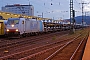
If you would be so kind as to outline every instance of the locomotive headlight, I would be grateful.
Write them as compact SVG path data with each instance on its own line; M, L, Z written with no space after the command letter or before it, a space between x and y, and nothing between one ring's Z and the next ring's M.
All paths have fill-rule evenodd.
M15 30L18 31L18 29Z
M14 25L10 25L13 27L14 27Z
M9 30L10 29L7 29L7 33Z

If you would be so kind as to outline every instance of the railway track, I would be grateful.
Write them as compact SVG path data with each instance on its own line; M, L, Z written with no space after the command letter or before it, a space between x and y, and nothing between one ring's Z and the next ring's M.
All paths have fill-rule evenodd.
M21 45L30 44L35 44L35 42L37 42L43 39L46 39L48 37L46 36L43 37L42 35L41 37L38 37L34 38L36 37L32 38L28 39L30 38L25 39L27 40L23 39L22 41L18 41L10 43L7 42L6 44L0 46L1 47L0 50L3 50L8 48L9 50L9 48ZM64 36L63 34L60 38L67 35L66 33ZM49 41L44 40L47 42ZM48 38L52 35L49 36L48 34L49 37ZM18 40L19 40L19 39L18 38ZM7 39L7 41L8 41L8 40Z
M18 39L11 39L3 38L5 39L0 39L0 47L3 47L7 45L10 45L18 43L23 43L23 42L32 40L36 39L40 39L45 37L49 38L51 36L55 34L57 36L59 33L60 35L59 36L64 34L62 33L68 34L65 32L59 32L61 33L57 32L57 34L55 33L46 34L38 36L39 37L33 36L24 38ZM47 37L47 35L48 35L48 36Z
M73 41L74 43L72 44L72 42L67 44L66 47L64 45L63 47L62 50L61 49L59 49L56 51L51 55L44 60L50 60L51 58L52 60L80 60L81 59L81 55L79 53L76 52L79 50L82 44L83 43L86 41L88 35L86 35L86 36L82 37L79 38L78 40L79 40L79 42L77 46L77 43L76 44L74 44L75 42ZM71 47L67 48L68 46L71 46L74 47L76 45L76 49L74 49L75 51L72 52L70 50ZM75 58L76 56L79 56L78 58ZM69 52L69 54L66 51L68 51ZM73 48L71 50L73 50ZM60 53L61 51L62 53ZM82 52L80 52L81 54ZM72 44L72 45L69 44ZM79 55L76 54L79 54ZM65 50L65 49L67 49ZM67 53L65 54L65 53ZM66 55L68 55L66 56ZM85 40L85 41L84 40ZM62 51L63 51L63 52ZM63 52L64 52L64 53ZM63 53L63 54L62 54ZM64 54L64 55L63 55ZM61 55L62 55L62 56ZM80 56L79 56L80 55Z
M53 45L58 45L59 43L60 45L64 45L62 44L63 43L62 41L64 41L65 44L66 40L71 39L71 38L69 38L65 40L59 41L53 43L49 43L49 44L44 45L42 47L41 46L37 47L28 50L30 50L22 51L22 52L17 52L17 53L10 54L6 56L0 57L0 59L7 59L8 60L8 59L20 59L21 57L25 57L26 55L30 55L30 54L32 55L31 53L35 54L36 53L35 50L37 50L40 49L40 51L37 52L40 52L41 50L46 50L46 49L49 49L51 46L53 47ZM46 49L43 48L46 47ZM35 53L33 53L33 50ZM28 53L30 51L30 53ZM24 54L25 56L23 56ZM17 56L17 55L19 55ZM70 36L71 37L71 36ZM45 43L45 42L44 43ZM61 43L62 42L62 43ZM36 44L35 44L36 45ZM46 46L47 46L47 47ZM48 47L49 46L49 47ZM48 48L47 47L48 47ZM32 51L32 52L31 52ZM28 53L28 54L27 53Z
M31 46L37 45L36 44L30 45L30 46L26 46L27 48ZM44 41L40 43L42 43L45 44L45 42L47 42L47 41ZM11 47L7 47L8 49L11 49ZM14 50L17 50L17 49L15 49L15 47L14 47ZM38 45L40 46L41 44L37 44ZM25 49L25 47L23 49ZM21 49L20 47L19 49ZM48 42L49 43L49 41ZM51 42L52 43L52 42ZM47 43L46 43L47 44ZM25 45L25 44L24 44ZM13 47L12 48L13 48Z
M86 35L85 37L83 36L83 37L79 36L76 37L76 38L73 39L71 41L69 41L63 45L61 46L60 44L59 46L56 46L56 48L54 47L54 48L52 48L36 53L32 55L29 55L30 56L25 57L18 60L65 60L65 59L60 59L60 57L58 57L59 59L57 59L56 55L59 54L60 51L65 50L65 48L67 48L68 46L73 46L69 44L73 44L75 41L79 40L80 43L78 43L79 45L77 45L77 47L74 53L72 53L72 56L70 57L70 59L66 59L66 60L73 60L72 58L74 58L75 55L77 50L80 48L80 46L82 43L87 38L88 35ZM46 58L44 57L47 56L47 54L53 53ZM67 57L63 57L63 58L67 58ZM54 53L51 52L55 51ZM82 38L84 38L83 40ZM58 47L60 48L58 49ZM79 37L77 38L77 37ZM82 39L82 40L81 40ZM56 50L56 51L55 51ZM76 60L76 59L75 59ZM79 60L79 59L78 60Z
M27 39L24 38L23 40L20 41L17 41L20 40L20 39L15 40L14 42L10 42L10 40L4 40L3 42L6 42L7 41L7 43L2 43L0 47L0 52L3 52L2 50L6 50L10 48L14 48L15 49L14 47L16 47L20 45L21 46L21 45L29 44L30 45L31 44L32 45L32 44L35 44L35 41L37 43L37 42L42 41L44 42L45 39L47 38L47 35L44 35L45 36L33 37L33 38L27 38ZM52 34L48 34L49 37L48 38L53 35ZM57 36L58 34L57 33L52 33L55 34ZM61 36L62 37L68 34L66 34ZM9 41L10 43L8 43L8 41ZM50 36L49 36L50 35ZM47 41L46 41L47 42ZM3 44L3 45L2 44Z
M45 36L45 35L41 37L37 36L39 37L37 39L36 37L34 41L31 37L32 40L30 44L30 42L27 42L24 41L25 40L17 41L22 43L20 44L21 43L16 44L12 44L3 48L0 48L1 50L0 50L0 60L5 60L16 59L14 60L20 59L21 60L26 57L30 55L32 55L32 57L37 55L39 52L42 56L42 51L45 51L43 52L51 50L51 48L54 53L53 49L54 50L55 48L56 50L60 47L65 45L64 44L68 43L66 42L73 39L73 38L77 35L73 36L72 35L67 37L67 33L66 35L61 34L63 35L61 37L60 35L56 33L56 34L53 35L51 34ZM12 52L4 53L2 53L1 49L2 50L4 50L4 49L8 49ZM49 39L48 41L47 37L48 36L52 36L50 37L48 37ZM30 40L28 37L26 41L29 39L29 40L30 41ZM23 41L26 43L24 44L23 42L20 41ZM50 38L53 37L55 37L55 40L54 38ZM59 37L58 39L56 38ZM63 38L66 37L65 39ZM57 40L60 39L62 40ZM80 33L81 35L81 32ZM50 42L51 41L53 42ZM15 46L12 46L13 45Z
M72 38L74 39L70 39L69 41L62 43L64 44L58 45L53 47L42 51L29 56L19 59L20 60L29 60L27 59L31 60L30 59L32 60L37 59L38 60L37 57L38 56L42 57L40 56L42 55L46 56L43 54L49 54L47 53L48 51L51 55L45 59L45 56L44 58L40 58L38 59L45 60L43 59L48 60L50 60L51 59L53 55L57 54L57 52L58 52L68 45L69 44L74 40L82 34L78 35L79 36ZM53 54L51 54L54 50L55 52ZM58 49L59 50L57 50L57 49ZM50 51L51 51L51 52L50 53ZM56 50L56 51L55 51L55 50Z
M29 41L37 39L46 38L44 37L48 38L52 36L52 38L54 34L54 37L57 36L61 37L60 36L61 34L61 36L68 33L66 32L68 31L64 31L62 32L57 32L57 35L56 34L56 33L47 34L41 35L37 37L35 36L29 37L18 39L11 39L3 38L5 39L0 39L0 48L3 47L10 46L8 45L12 45L15 44L13 45L20 43L22 43L26 41L28 42ZM60 35L59 35L59 34L60 34Z

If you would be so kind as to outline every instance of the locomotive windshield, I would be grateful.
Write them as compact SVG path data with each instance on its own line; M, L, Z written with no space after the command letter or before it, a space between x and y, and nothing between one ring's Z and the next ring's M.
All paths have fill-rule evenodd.
M11 18L13 19L8 19L7 25L8 24L10 25L15 24L13 25L18 24L19 24L19 19L15 19Z

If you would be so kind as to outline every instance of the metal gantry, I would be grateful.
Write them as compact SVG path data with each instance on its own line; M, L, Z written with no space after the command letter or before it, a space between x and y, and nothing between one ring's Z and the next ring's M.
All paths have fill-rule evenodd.
M73 4L73 0L70 0L70 31L73 33L75 32L74 25L74 15ZM73 25L71 25L72 21L73 23ZM73 28L73 29L72 30L72 28Z
M70 0L70 26L72 21L73 15L73 0Z
M83 2L79 4L82 4L82 26L83 28L84 17L83 19L84 14L83 10L84 6L84 4L88 4L90 3L86 3Z

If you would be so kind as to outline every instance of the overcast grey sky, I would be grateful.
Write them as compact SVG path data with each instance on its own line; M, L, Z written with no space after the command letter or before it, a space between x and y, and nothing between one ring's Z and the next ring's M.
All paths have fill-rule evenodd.
M0 10L1 8L1 7L6 5L9 4L7 5L18 4L29 4L30 1L30 4L34 6L34 15L37 16L42 14L43 11L43 17L52 18L54 17L56 19L66 19L71 17L69 16L70 14L69 10L70 12L70 7L69 9L70 5L70 0L0 0ZM78 4L82 2L80 1L85 1L83 2L88 3L90 2L90 0L73 0L74 2L74 10L78 11L76 12L76 16L78 16L82 15L81 12L82 11L81 6L82 8L81 4ZM85 4L84 7L84 11L90 11L90 4ZM89 15L88 12L87 15ZM52 2L52 6L51 4Z

